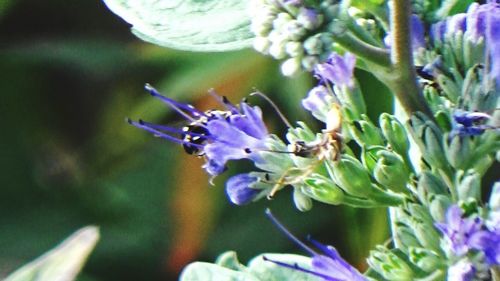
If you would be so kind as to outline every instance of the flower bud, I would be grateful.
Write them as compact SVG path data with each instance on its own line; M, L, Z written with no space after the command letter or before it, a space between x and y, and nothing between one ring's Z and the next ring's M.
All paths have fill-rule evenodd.
M301 70L301 61L300 57L294 57L296 58L291 58L284 61L281 65L281 71L283 75L289 77L297 75Z
M292 18L288 13L282 12L280 13L279 13L272 23L273 29L274 30L279 30L283 28L284 28L285 25L291 21L292 21Z
M258 178L250 175L251 174L239 174L230 178L226 183L226 193L229 199L233 204L240 205L244 205L251 202L254 198L255 199L260 192L260 190L250 187L254 184L258 182Z
M223 253L218 256L215 263L218 265L231 269L236 270L244 270L247 268L238 260L237 253L234 251L228 251Z
M446 219L446 213L448 209L451 205L452 203L449 197L444 195L432 195L429 199L430 203L429 204L429 211L434 221L439 222L444 222Z
M405 130L403 125L392 115L385 113L381 113L379 120L380 127L383 135L392 148L394 150L401 155L406 155L408 152L409 142L407 136L406 130Z
M292 57L296 57L302 55L304 52L304 50L301 43L296 41L291 41L287 43L286 42L285 49L287 54Z
M305 28L297 21L296 20L292 20L288 22L283 26L283 34L290 40L299 41L307 32Z
M412 115L409 122L411 129L411 131L417 141L420 148L423 152L423 157L427 160L429 164L437 168L444 168L448 166L447 162L442 144L443 137L441 133L439 128L430 120L424 114L417 112L416 114Z
M401 246L405 248L414 247L420 247L421 245L417 238L415 237L414 232L411 228L406 225L402 224L398 224L397 229L396 227L397 235L397 240L401 242Z
M311 198L302 193L299 188L294 188L293 197L294 203L297 209L303 212L308 211L312 208L312 202Z
M378 160L378 153L381 151L386 151L387 149L383 146L363 146L362 149L361 159L363 164L368 171L369 171L372 175Z
M403 160L401 156L393 152L381 150L377 153L378 159L377 163L375 166L373 173L374 178L381 184L390 189L396 192L406 192L406 184L409 178L410 174L408 169Z
M336 181L343 190L352 195L362 197L367 197L372 192L371 187L372 189L370 177L367 171L359 161L353 157L345 155L338 161L333 163L334 167L333 171L335 176Z
M397 255L397 250L391 251L381 246L377 246L376 250L370 251L370 256L368 260L369 265L386 280L414 280L413 272L410 267L405 261Z
M471 138L465 137L461 137L456 135L445 142L445 148L446 156L449 162L455 169L465 170L470 163L470 159L472 155L471 153L473 150L473 143Z
M418 180L417 188L419 199L424 202L427 202L432 195L440 194L441 195L448 195L446 184L438 177L437 177L429 171L423 171L420 176Z
M409 249L409 257L411 262L416 265L421 269L427 272L434 272L436 269L441 267L442 265L441 257L433 251L427 249L421 248L417 248L413 247Z
M259 52L264 54L268 54L271 43L266 37L256 37L253 42L253 46L255 50Z
M297 17L297 21L307 29L312 30L320 26L323 20L322 15L319 14L313 9L302 7L299 10Z
M314 55L318 55L322 53L323 51L323 45L321 40L319 36L313 36L306 39L303 44L304 48L307 53L307 54Z
M368 121L363 120L359 120L352 123L348 125L351 135L354 139L360 146L364 146L383 145L384 143L379 130L374 124Z
M269 54L275 58L276 59L282 59L286 57L286 53L285 48L287 42L285 41L272 41L271 45L269 49Z
M320 175L316 174L309 178L304 181L305 185L301 187L301 191L308 196L318 201L329 204L336 205L342 203L344 198L344 194L342 190L333 182L329 179Z
M302 66L305 70L310 71L312 71L316 66L319 62L319 58L315 56L306 56L302 58Z
M458 176L461 178L459 183L457 187L458 199L464 201L469 201L470 199L474 199L478 201L480 200L481 188L481 179L480 175L472 170L469 170L465 173L461 172Z

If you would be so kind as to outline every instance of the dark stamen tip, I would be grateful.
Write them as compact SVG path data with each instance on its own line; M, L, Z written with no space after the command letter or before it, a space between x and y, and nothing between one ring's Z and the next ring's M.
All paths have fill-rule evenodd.
M145 121L141 119L139 119L138 122L140 125L145 125Z
M224 104L229 104L230 103L227 97L226 96L222 96L222 100Z
M133 121L128 117L126 117L125 120L127 123L132 125L133 123Z
M250 154L252 152L250 148L246 148L244 149L245 153Z

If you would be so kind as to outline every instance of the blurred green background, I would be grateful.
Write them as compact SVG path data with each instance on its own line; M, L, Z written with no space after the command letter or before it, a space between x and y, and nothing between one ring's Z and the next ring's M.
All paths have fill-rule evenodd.
M388 236L384 210L357 210L316 203L311 212L301 213L294 208L290 190L285 189L272 201L263 201L243 207L230 206L224 195L224 176L218 177L213 186L209 185L200 160L184 154L179 146L154 137L123 122L127 116L181 127L184 121L143 90L144 83L150 83L167 95L208 110L217 104L206 94L209 87L237 102L255 88L269 95L292 121L305 119L313 128L322 129L299 107L299 101L316 81L306 74L292 80L281 77L277 63L250 50L227 53L194 53L169 50L142 42L130 33L128 26L98 1L32 0L0 0L0 192L0 279L20 266L45 252L78 228L90 224L99 225L101 232L101 239L78 280L175 280L184 265L193 260L213 261L219 253L228 250L236 250L243 262L262 252L301 252L264 217L264 210L268 207L301 238L309 234L321 242L336 246L343 255L361 269L365 268L364 258L373 244L383 242ZM357 76L363 87L374 121L379 112L391 110L387 91L368 74L359 72ZM253 96L250 101L264 107L266 121L273 132L283 137L285 127L267 104ZM245 169L245 164L232 164L227 175Z

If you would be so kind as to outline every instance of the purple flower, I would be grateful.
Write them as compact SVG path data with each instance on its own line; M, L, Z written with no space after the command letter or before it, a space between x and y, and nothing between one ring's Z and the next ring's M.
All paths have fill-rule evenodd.
M482 248L481 243L486 235L487 236L487 232L483 230L483 221L478 217L474 217L464 218L462 209L454 204L448 210L446 216L446 223L436 223L435 225L437 228L443 235L447 246L455 256L462 256L468 253L472 249L478 249Z
M304 108L312 113L314 117L326 123L328 111L330 110L335 100L334 96L332 95L324 85L318 85L309 91L308 96L302 100L302 104Z
M243 205L248 203L255 199L260 192L260 190L251 187L251 185L257 182L259 178L249 175L251 174L239 174L230 178L226 183L226 193L228 197L231 202L237 205Z
M491 3L490 5L494 6L494 8L488 12L486 22L486 35L485 33L487 47L490 57L490 76L496 80L496 86L500 88L500 5Z
M448 268L448 273L447 280L454 281L472 281L474 278L476 273L476 269L471 262L470 263L467 259L463 259Z
M356 57L352 54L348 52L346 52L343 57L336 53L332 53L329 57L326 62L317 65L314 71L316 76L322 81L327 81L339 86L345 86L352 87L354 86L353 73L356 61Z
M183 145L185 152L206 158L206 162L203 166L210 175L215 176L220 174L226 170L226 164L228 160L248 159L255 161L261 160L256 151L266 149L266 140L269 134L262 118L262 110L256 106L252 107L244 102L237 106L230 103L227 99L216 96L221 103L225 106L225 110L209 110L204 112L197 109L191 105L175 101L158 93L158 91L149 85L145 86L152 96L161 100L189 121L191 122L181 130L171 127L149 123L141 120L137 122L128 120L130 124L152 133L157 136ZM176 133L179 137L175 137Z
M490 129L494 127L483 124L491 118L491 116L485 113L479 112L471 112L458 110L453 113L452 127L452 131L450 133L450 139L456 136L474 136L481 135L485 130Z
M367 281L368 279L362 275L359 271L349 264L342 258L334 247L322 244L314 240L310 239L311 243L321 251L319 253L306 245L296 237L282 224L274 217L269 209L265 213L281 231L284 232L287 237L296 243L302 248L309 253L312 257L311 265L312 269L303 268L295 264L290 264L278 261L265 259L279 265L311 274L328 281Z
M483 252L487 264L492 265L500 265L500 227L498 223L500 220L498 217L499 213L492 212L490 219L485 224L480 217L470 217L464 218L462 210L459 206L453 205L447 210L447 219L446 223L436 223L436 227L443 233L446 244L455 256L463 256L472 250Z

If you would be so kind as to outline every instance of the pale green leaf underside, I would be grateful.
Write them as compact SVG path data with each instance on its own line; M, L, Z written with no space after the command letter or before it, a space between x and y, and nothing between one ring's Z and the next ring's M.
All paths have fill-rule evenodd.
M250 1L232 0L104 0L109 9L131 24L133 33L143 40L166 47L177 49L193 51L224 51L241 49L251 46L253 35L249 29L250 23L250 18L247 11L247 6Z
M89 226L78 231L64 241L58 246L37 259L22 267L9 276L3 281L70 281L74 279L81 269L90 253L99 239L99 232L97 227Z

